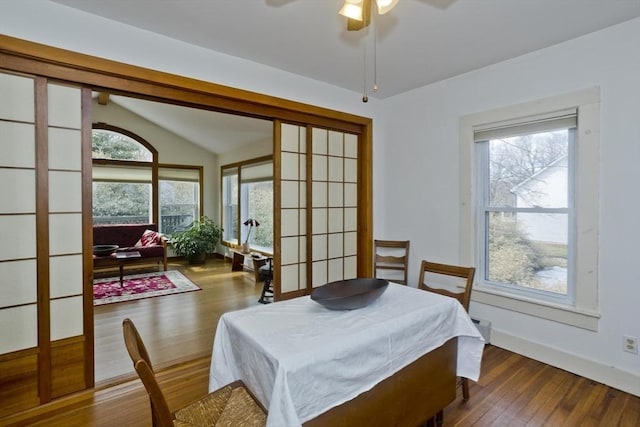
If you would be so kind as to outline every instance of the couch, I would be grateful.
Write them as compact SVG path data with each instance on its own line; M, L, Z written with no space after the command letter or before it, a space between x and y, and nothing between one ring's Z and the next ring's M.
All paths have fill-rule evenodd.
M167 241L162 235L158 234L156 239L145 244L140 241L150 239L142 239L143 234L148 230L157 232L157 226L153 224L110 224L106 225L93 225L93 245L109 245L114 244L119 246L116 252L138 251L142 257L128 263L145 264L154 262L158 264L162 263L165 271L167 270ZM110 256L99 257L93 256L94 268L109 267L117 265L115 258ZM149 232L144 236L149 236Z

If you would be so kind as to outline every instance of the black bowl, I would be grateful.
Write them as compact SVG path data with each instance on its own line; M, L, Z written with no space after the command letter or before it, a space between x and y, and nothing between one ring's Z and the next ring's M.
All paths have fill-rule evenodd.
M311 292L311 299L329 309L334 310L351 310L361 308L366 306L378 298L386 289L389 283L387 280L374 278L357 278L332 282L316 288Z
M112 253L116 251L119 247L118 245L97 245L93 246L93 254L98 257L102 257L111 255Z

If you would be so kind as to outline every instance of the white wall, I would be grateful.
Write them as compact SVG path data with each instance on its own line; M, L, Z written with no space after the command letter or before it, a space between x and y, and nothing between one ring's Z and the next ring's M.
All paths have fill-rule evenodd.
M456 263L458 259L459 206L458 119L465 115L597 86L601 88L601 118L599 260L599 332L592 332L476 303L471 304L472 314L491 321L494 329L494 343L640 395L640 356L622 352L622 334L639 337L640 272L633 267L640 263L638 212L640 205L638 194L640 147L640 18L555 46L387 99L382 106L384 113L384 130L377 137L388 143L380 146L375 155L380 158L374 190L378 205L385 208L374 211L377 238L411 239L410 282L416 284L420 259Z

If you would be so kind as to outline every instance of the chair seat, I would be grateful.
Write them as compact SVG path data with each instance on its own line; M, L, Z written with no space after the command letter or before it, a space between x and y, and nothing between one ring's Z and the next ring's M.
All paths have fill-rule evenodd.
M174 412L175 419L174 426L202 426L237 427L263 427L266 423L266 413L258 406L245 387L241 385L237 386L227 385L209 394L203 398Z

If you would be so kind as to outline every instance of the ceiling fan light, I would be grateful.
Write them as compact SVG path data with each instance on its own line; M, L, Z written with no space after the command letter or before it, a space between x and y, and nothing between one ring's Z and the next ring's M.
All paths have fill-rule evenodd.
M392 9L398 2L400 0L376 0L376 3L378 8L378 12L381 16L382 15L386 13Z
M340 8L339 14L348 18L353 19L359 21L363 21L363 13L362 0L345 0L345 2L341 9Z

